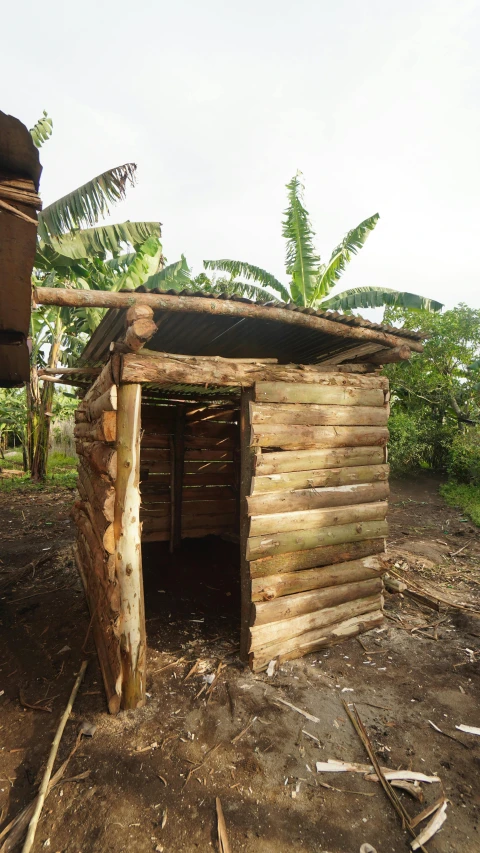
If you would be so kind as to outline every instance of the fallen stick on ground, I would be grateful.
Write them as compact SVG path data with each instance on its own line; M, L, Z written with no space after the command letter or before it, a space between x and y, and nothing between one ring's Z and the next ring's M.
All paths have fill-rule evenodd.
M365 727L354 704L353 711L345 701L343 701L344 708L368 755L374 767L380 782L388 798L402 821L402 827L407 829L414 840L416 840L416 834L410 822L410 818L407 812L393 787L385 777L374 751ZM418 845L416 849L421 849L423 853L428 853L422 843Z
M443 804L438 809L425 828L411 844L411 850L424 849L423 845L431 839L442 826L446 819L447 800L444 800Z
M243 736L249 729L257 719L257 716L254 716L246 726L231 740L231 744L236 744Z
M460 744L465 748L470 749L470 746L466 744L454 735L447 733L442 730L435 724L430 720L428 720L429 725L435 730L439 733L448 738ZM480 729L479 732L480 734Z
M216 799L217 827L220 853L230 853L231 849L229 844L224 816L220 799L218 796Z
M462 725L455 726L456 729L463 732L474 735L480 736L480 728L461 724Z
M39 558L29 563L20 569L12 571L11 575L0 583L0 592L6 591L10 586L15 585L27 574L32 570L34 573L37 568L50 560L56 555L57 551L52 551L52 552Z
M81 666L80 670L74 685L68 702L56 732L37 797L34 812L30 821L27 834L24 845L22 849L22 853L28 853L32 848L39 819L47 793L54 763L58 750L62 735L71 712L77 694L84 677L88 665L88 661L84 661Z
M0 840L5 839L3 844L0 849L0 853L10 853L20 842L34 812L36 800L35 799L20 812L16 816L0 833ZM61 781L71 759L79 747L83 734L79 732L74 746L66 759L50 780L47 791L47 796L56 785ZM74 780L78 777L71 777L70 781Z
M213 747L209 751L205 756L204 760L198 765L191 768L182 787L182 791L185 788L193 774L203 767L206 762L223 744L219 743Z
M288 707L296 712L300 714L310 721L315 723L319 723L320 719L297 707L288 701L278 697L275 697L274 701L282 704Z
M316 765L317 772L354 772L363 774L367 774L368 781L378 781L378 776L373 765L340 761L333 759L328 759L327 762L317 762ZM390 781L397 781L424 782L429 783L442 781L436 776L428 776L418 771L400 770L392 770L385 767L380 767L384 777Z
M411 820L412 827L415 827L433 814L442 806L445 801L445 797L443 794L438 800L426 808L420 813Z

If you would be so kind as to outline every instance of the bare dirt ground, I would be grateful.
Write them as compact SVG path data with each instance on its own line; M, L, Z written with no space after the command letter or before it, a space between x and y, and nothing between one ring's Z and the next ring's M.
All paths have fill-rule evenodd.
M70 762L65 778L48 796L33 849L65 853L218 851L214 798L222 802L232 853L357 853L366 841L380 853L408 851L409 839L380 786L355 773L315 773L315 763L331 758L361 762L368 760L341 702L355 702L383 766L438 774L442 782L424 786L424 805L401 793L401 800L412 816L440 796L443 787L449 802L446 825L427 847L434 853L480 852L479 815L480 739L456 731L455 724L480 725L479 686L480 619L467 610L429 610L407 597L387 596L385 626L360 638L282 666L272 677L251 674L238 660L238 572L235 548L215 540L188 543L182 557L168 558L151 547L145 554L148 640L148 703L144 709L112 717L107 714L99 670L88 631L89 619L71 553L73 526L69 518L72 491L1 494L0 568L0 815L4 826L34 797L56 728L83 658L91 660L62 741L56 767L68 755L83 720L97 727L93 738L84 738ZM424 477L392 484L390 555L393 569L434 594L479 607L480 531L441 501L436 479ZM280 697L320 719L314 723L276 700ZM223 664L210 697L205 676L215 672ZM49 558L21 576L18 570L43 557ZM430 726L429 720L458 741L445 737ZM199 669L185 679L197 660ZM83 780L67 780L85 773Z

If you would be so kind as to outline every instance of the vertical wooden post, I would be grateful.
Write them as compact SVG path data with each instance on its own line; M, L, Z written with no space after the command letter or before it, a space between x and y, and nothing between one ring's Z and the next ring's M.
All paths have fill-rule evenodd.
M249 634L252 606L250 568L246 556L247 543L249 534L249 520L247 502L246 498L250 493L251 485L254 469L256 451L250 444L250 403L254 398L254 388L247 388L242 390L240 416L240 440L241 462L240 485L240 581L241 591L241 619L240 656L244 663L248 661Z
M142 568L139 482L140 452L141 384L127 384L119 386L117 417L117 473L114 518L116 574L120 590L120 649L122 665L122 709L136 709L145 703L145 675L146 641Z

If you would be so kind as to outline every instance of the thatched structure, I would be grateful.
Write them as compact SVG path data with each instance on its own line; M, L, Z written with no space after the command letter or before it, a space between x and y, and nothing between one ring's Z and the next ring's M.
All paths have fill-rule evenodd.
M0 112L0 387L12 387L29 380L29 354L27 346L31 306L31 277L36 248L37 226L37 211L42 208L38 193L41 170L38 152L27 129L18 119Z
M39 289L35 297L44 304L95 305L110 308L85 350L78 371L99 370L94 383L83 373L83 394L76 421L80 500L74 510L77 531L76 560L85 588L110 709L135 708L144 701L146 641L142 579L142 543L163 540L178 549L183 539L214 534L239 542L241 574L241 655L255 671L265 669L271 659L292 659L380 625L382 618L382 580L388 489L387 451L389 404L388 380L378 372L381 365L423 350L418 334L342 315L200 295L150 292L108 293ZM82 373L63 377L82 384Z

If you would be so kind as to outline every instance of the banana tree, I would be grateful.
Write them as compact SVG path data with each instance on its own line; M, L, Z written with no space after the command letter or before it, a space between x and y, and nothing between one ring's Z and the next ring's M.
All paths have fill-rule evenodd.
M98 226L98 220L109 214L111 205L123 199L128 185L134 185L136 164L128 163L105 172L44 208L38 218L38 239L34 270L35 284L88 289L117 289L137 287L163 267L160 222L125 222L121 224ZM53 308L48 316L41 312L39 318L45 340L37 355L41 352L47 366L51 368L70 362L84 334L93 331L104 313L96 309L73 312L68 309ZM46 474L54 384L46 381L39 393L35 356L32 360L31 379L27 392L29 433L28 450L32 480L45 480ZM53 126L51 119L45 114L30 132L38 148L50 137ZM32 327L33 339L36 330Z
M272 292L280 302L293 302L300 306L324 310L332 309L350 312L354 308L368 308L386 305L439 312L443 307L442 303L415 294L384 288L366 286L352 289L330 296L332 290L340 280L353 256L358 253L377 224L379 217L378 213L364 220L355 228L348 232L332 253L328 263L323 263L314 246L314 235L303 200L304 187L299 172L287 185L288 203L283 224L283 235L286 239L286 272L290 279L288 283L283 283L270 273L249 263L224 259L203 261L207 270L221 271L230 275L231 284L246 295L244 289L250 281L252 292L262 298L272 298Z

